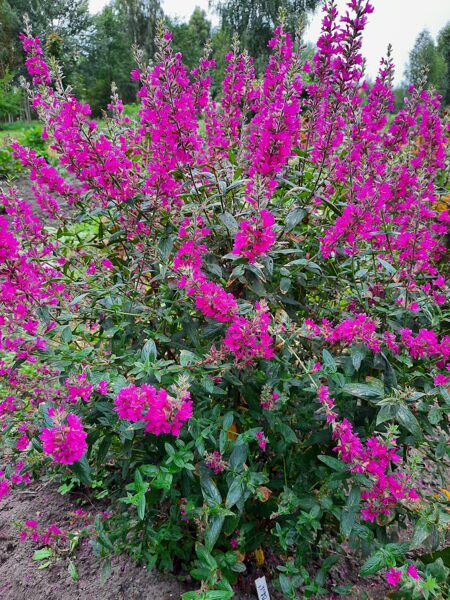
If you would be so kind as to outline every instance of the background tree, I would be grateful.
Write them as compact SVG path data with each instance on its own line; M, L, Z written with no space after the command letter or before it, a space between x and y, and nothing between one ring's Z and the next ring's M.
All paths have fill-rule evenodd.
M437 45L438 49L446 64L447 70L445 79L446 83L446 87L445 92L443 99L444 103L448 106L450 106L450 20L443 29L439 32L438 36Z
M6 0L0 0L0 77L4 77L7 71L14 73L21 66L22 60L22 56L19 50L19 46L17 37L20 26L20 19L18 11Z
M110 102L111 86L114 81L117 86L119 95L126 102L134 102L137 89L136 83L130 79L130 72L135 66L130 44L129 30L123 25L121 9L118 2L105 6L101 12L93 17L93 28L77 70L78 76L76 87L80 92L82 97L90 104L95 115Z
M238 33L244 47L248 49L250 54L260 63L266 60L268 55L267 43L273 35L273 30L277 21L280 9L285 9L287 17L288 30L295 31L298 25L299 19L309 11L313 11L320 2L319 0L210 0L210 7L220 15L221 21L221 28L231 36L234 32Z
M155 50L154 39L155 41L157 22L163 15L159 0L114 0L113 7L122 23L122 27L125 27L131 44L137 44L144 52L147 59L153 57Z
M22 94L20 89L12 83L13 76L7 69L4 74L0 79L0 118L4 119L5 118L20 113L22 102Z
M187 23L177 20L172 21L168 19L168 25L173 34L173 45L175 49L183 54L185 64L191 69L196 65L203 54L206 43L211 39L211 23L207 18L206 12L200 8L196 7Z
M62 65L67 82L73 84L76 66L80 54L88 39L91 23L88 0L32 0L0 0L0 17L2 26L0 30L0 76L4 76L6 70L10 71L17 81L18 75L23 74L23 54L19 34L23 27L23 16L27 14L32 25L33 32L44 40L47 54L55 56Z
M424 30L418 36L409 57L409 63L406 69L406 78L409 84L418 85L422 78L427 71L427 82L435 87L440 94L445 98L447 91L447 72L448 68L443 55L436 45L429 31Z

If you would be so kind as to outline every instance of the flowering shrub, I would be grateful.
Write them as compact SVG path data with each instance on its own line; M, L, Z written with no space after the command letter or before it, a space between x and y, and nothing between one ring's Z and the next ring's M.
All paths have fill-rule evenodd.
M325 2L322 31L313 60L308 63L281 23L270 43L272 54L262 81L256 79L251 58L235 44L229 55L220 104L211 99L210 88L214 61L207 52L191 74L171 47L171 34L160 27L154 66L145 66L138 51L132 78L140 82L138 119L130 120L114 92L103 124L92 120L89 108L63 87L57 66L46 64L39 40L28 31L22 37L32 83L31 102L44 124L43 135L58 158L58 168L17 142L13 154L30 173L34 198L23 199L14 187L1 194L7 217L0 217L1 387L0 417L3 445L0 497L42 475L71 478L71 486L100 487L112 502L109 518L96 521L95 552L103 557L125 550L148 565L173 570L182 566L201 582L201 593L187 592L183 598L228 599L254 561L288 598L325 595L325 574L337 560L343 541L368 558L361 571L365 576L385 569L388 584L407 593L439 597L446 566L436 553L448 526L448 497L439 492L439 463L449 459L450 351L448 296L448 248L450 212L440 199L446 192L445 168L448 130L441 119L439 100L433 93L411 88L403 110L393 115L393 65L388 51L373 87L365 83L361 36L372 7L366 0L350 0L346 14L340 17L333 1ZM424 471L435 473L436 488L422 485ZM318 558L324 563L317 577L306 567ZM397 538L411 523L412 539ZM351 593L351 588L340 586L333 593Z

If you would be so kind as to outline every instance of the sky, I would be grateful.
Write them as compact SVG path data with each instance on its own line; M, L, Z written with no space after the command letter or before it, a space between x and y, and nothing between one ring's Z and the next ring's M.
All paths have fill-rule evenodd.
M391 43L393 47L393 57L396 68L395 82L399 84L403 77L409 54L417 36L423 29L428 29L435 38L440 29L450 20L450 0L371 0L376 10L370 15L364 38L363 52L367 59L367 73L370 78L375 78L381 57L385 55L388 44ZM188 19L197 5L208 12L208 0L162 0L163 11L170 16ZM321 13L320 8L311 19L305 34L305 41L312 42L316 41L320 31ZM97 12L108 0L90 0L90 7L92 12ZM346 4L346 0L337 0L338 7L342 10ZM209 15L214 25L218 23L217 15Z

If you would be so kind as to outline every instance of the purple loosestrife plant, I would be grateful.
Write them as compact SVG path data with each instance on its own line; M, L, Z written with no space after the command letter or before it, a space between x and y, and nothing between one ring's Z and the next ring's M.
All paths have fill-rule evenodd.
M402 110L393 114L393 65L389 50L374 84L366 83L361 51L364 28L373 8L366 0L351 0L341 16L332 0L325 2L322 30L313 59L308 61L281 21L269 45L272 53L261 81L256 79L252 59L233 42L219 100L211 97L211 74L216 66L207 49L197 68L189 73L163 25L159 30L154 64L144 65L138 50L131 78L139 83L137 119L127 117L114 89L104 122L93 121L89 106L63 86L57 65L47 63L39 41L28 29L22 36L29 76L31 104L45 125L43 136L57 160L57 167L15 141L11 151L31 176L31 197L23 198L16 187L1 190L6 215L0 217L0 427L3 443L0 458L0 498L31 482L33 477L62 478L88 495L112 500L108 516L96 522L93 549L102 558L126 550L148 566L171 570L181 563L199 583L202 593L188 592L183 598L231 598L254 560L260 565L268 548L274 558L263 568L288 599L328 593L323 573L338 559L344 542L357 553L373 553L362 569L363 575L386 569L388 584L416 594L433 586L425 564L401 566L409 547L436 549L449 526L438 466L448 460L450 356L448 262L448 132L438 97L431 91L411 88ZM411 542L396 542L397 528L410 525ZM306 567L314 560L325 561L316 579ZM433 474L431 487L422 485L423 471Z

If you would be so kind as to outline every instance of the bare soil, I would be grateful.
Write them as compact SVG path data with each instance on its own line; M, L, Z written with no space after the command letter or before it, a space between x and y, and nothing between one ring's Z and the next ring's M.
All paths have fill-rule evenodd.
M74 582L68 572L68 559L62 558L48 568L39 570L37 562L32 560L32 554L39 547L30 540L21 541L19 537L19 529L14 525L14 521L24 521L28 519L35 519L40 523L48 525L54 522L63 526L68 519L70 512L77 508L69 497L59 495L54 488L35 484L26 490L17 490L0 504L0 600L178 600L186 589L175 579L156 572L150 572L139 566L130 557L122 556L113 560L112 570L109 577L103 585L101 579L102 565L94 555L88 543L82 545L74 559L80 579Z

